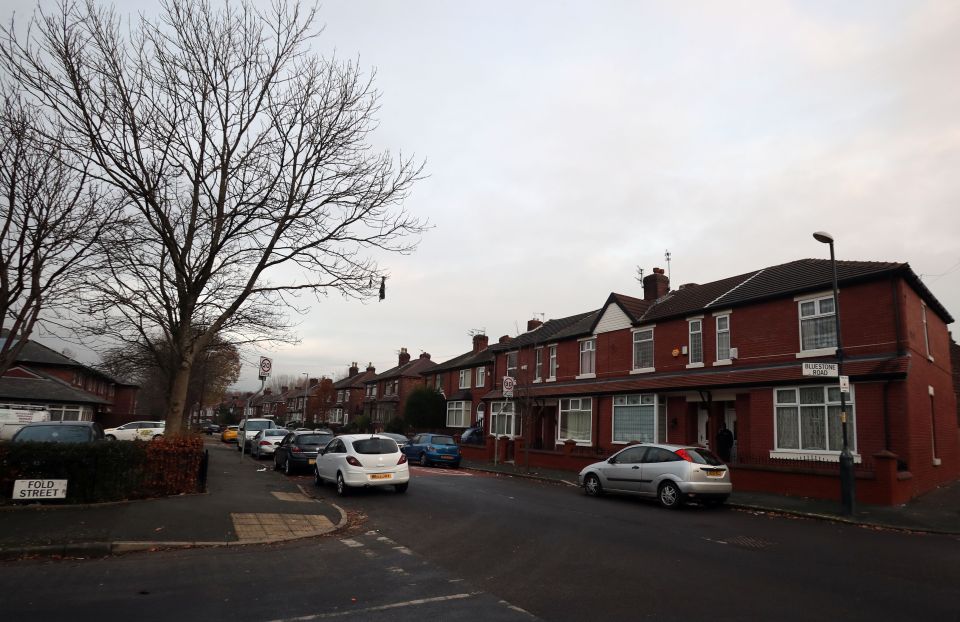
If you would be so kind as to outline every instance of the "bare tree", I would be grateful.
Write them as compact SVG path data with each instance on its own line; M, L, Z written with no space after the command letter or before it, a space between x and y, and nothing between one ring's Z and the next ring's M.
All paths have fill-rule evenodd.
M91 182L82 162L59 146L57 131L43 127L46 121L9 89L4 90L0 104L0 193L3 202L2 237L0 244L0 319L2 326L0 337L0 375L6 372L16 361L39 322L56 320L58 313L67 313L75 301L85 272L96 268L97 257L91 249L111 215L110 203L97 185Z
M376 295L384 273L374 258L384 252L412 252L426 224L403 211L402 203L423 169L415 160L373 151L368 141L378 106L378 93L354 63L318 58L307 50L315 36L315 10L279 0L262 12L245 2L216 9L203 0L164 0L159 19L138 18L129 29L117 15L88 1L84 5L66 1L50 14L38 11L24 36L18 36L12 24L0 32L0 64L65 128L64 147L90 161L92 174L124 196L129 226L113 229L103 244L111 252L111 270L98 272L88 316L94 333L123 342L155 345L155 335L175 353L167 427L180 430L192 365L216 334L237 345L269 340L294 340L286 311L302 311L299 295L335 293L361 299Z

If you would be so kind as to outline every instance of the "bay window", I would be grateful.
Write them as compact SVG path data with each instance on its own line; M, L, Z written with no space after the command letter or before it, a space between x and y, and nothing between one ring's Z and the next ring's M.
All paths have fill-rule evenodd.
M579 444L590 444L592 437L592 398L569 398L560 400L558 433L557 440L559 444L569 439L575 440Z
M615 396L613 408L613 442L628 442L632 441L647 442L653 442L657 440L656 430L657 424L656 397L651 394L639 395Z
M840 453L843 444L840 414L841 399L839 386L805 386L801 387L779 388L774 390L775 413L775 450ZM852 452L856 450L856 431L854 412L854 395L852 391L846 399L847 415L848 443Z
M451 401L447 403L446 427L466 428L470 426L470 416L472 408L471 402L459 401Z
M491 402L490 417L490 434L496 436L502 436L517 437L522 435L521 422L521 418L519 414L515 414L513 401Z

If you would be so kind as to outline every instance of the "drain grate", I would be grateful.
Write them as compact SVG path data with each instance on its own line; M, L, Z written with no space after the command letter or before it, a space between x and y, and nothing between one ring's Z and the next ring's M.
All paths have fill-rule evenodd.
M733 545L745 548L758 550L770 547L773 543L760 538L744 536L738 536L727 539L727 543Z

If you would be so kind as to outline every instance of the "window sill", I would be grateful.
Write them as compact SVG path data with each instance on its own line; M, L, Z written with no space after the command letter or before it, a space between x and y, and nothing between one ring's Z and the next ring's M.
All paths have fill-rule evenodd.
M589 373L585 374L582 374L575 377L575 379L579 380L580 379L591 379L596 378L596 374L594 373Z
M928 355L927 357L928 361L933 362L935 361L934 357L932 355Z
M543 382L542 381L542 379L540 378L536 378L531 382L535 384Z
M556 439L555 444L561 447L565 445L567 440L574 440L577 446L587 446L587 447L591 446L591 440L562 439Z
M812 451L790 450L770 450L769 457L773 459L798 460L811 460L821 462L839 462L840 452ZM858 454L853 454L854 463L861 463L863 458Z
M712 363L712 366L723 366L732 365L732 360L730 359L725 359L723 360L719 360Z
M704 365L701 361L700 363L692 363L688 364L685 366L687 369L700 368L704 367Z
M935 466L941 466L942 462L942 460L938 458L934 458L932 462L932 465Z
M828 348L823 348L811 350L808 350L796 353L796 358L808 358L828 356L836 356L836 347L830 347Z
M554 382L556 381L556 377L550 377L545 379L545 382Z
M634 369L630 371L630 374L642 374L655 372L655 368L653 367L649 367L647 368L642 368Z

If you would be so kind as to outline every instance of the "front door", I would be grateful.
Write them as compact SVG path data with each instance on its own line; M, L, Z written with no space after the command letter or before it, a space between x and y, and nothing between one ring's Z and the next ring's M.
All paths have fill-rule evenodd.
M708 426L709 418L708 411L702 408L698 410L697 427L697 443L702 446L709 448L710 446L708 431Z
M737 418L735 409L732 406L725 409L725 421L726 427L733 433L733 443L731 451L731 461L736 461L737 457L737 441L738 437L737 424Z

